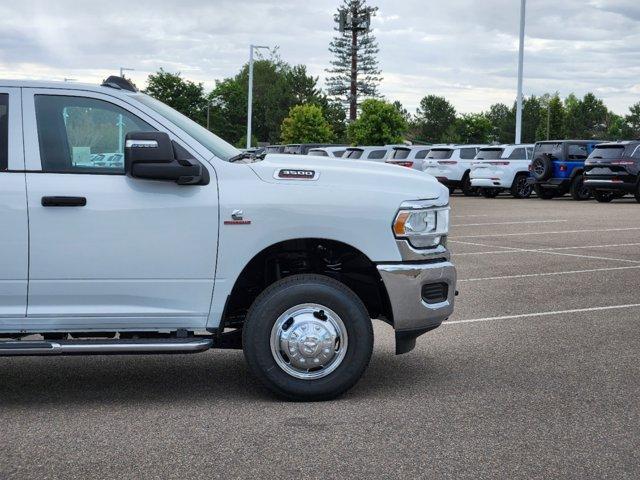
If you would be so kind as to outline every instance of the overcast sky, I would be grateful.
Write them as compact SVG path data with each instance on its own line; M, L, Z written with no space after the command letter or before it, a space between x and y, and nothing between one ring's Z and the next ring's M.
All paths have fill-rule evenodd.
M147 75L161 67L212 88L214 80L235 74L248 57L248 43L279 45L281 58L293 64L305 63L311 73L322 78L330 58L327 48L333 34L332 15L340 0L225 0L141 1L3 0L0 6L0 78L74 79L96 83L122 66L136 68L130 75L139 86L144 85ZM511 103L515 97L520 0L368 0L380 9L373 24L380 47L380 63L384 79L380 89L387 98L400 101L413 113L421 97L431 93L446 96L460 112L480 111L497 101ZM605 100L610 109L624 114L630 104L640 101L640 0L528 0L525 54L525 95L559 91L562 95L592 91Z

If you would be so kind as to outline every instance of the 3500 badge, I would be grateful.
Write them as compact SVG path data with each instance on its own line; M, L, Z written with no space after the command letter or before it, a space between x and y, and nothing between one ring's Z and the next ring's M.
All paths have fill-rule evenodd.
M276 173L275 177L281 179L306 180L313 180L317 179L317 174L314 170L296 169L281 169Z

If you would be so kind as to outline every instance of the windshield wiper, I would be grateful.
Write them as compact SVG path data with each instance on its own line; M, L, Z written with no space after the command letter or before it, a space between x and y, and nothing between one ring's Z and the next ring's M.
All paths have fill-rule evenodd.
M233 157L231 157L228 161L228 162L233 163L244 159L261 160L266 156L266 152L258 155L248 152L243 152Z

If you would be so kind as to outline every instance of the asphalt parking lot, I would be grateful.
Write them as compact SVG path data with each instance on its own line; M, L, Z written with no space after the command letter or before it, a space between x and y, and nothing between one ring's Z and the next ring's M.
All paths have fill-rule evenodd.
M552 201L472 198L453 197L450 245L458 270L460 294L454 316L442 327L420 339L413 353L394 357L392 329L376 321L376 347L370 368L357 386L338 401L310 404L280 402L269 395L250 378L240 352L215 351L189 356L4 358L0 371L0 478L326 478L639 478L640 469L640 205L628 198L605 204L558 199Z

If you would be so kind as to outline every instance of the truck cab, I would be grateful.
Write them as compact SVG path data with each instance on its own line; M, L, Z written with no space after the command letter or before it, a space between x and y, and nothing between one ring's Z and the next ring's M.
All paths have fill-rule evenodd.
M363 373L373 350L372 319L382 319L395 329L397 354L411 351L418 336L439 326L453 311L456 277L446 245L449 215L448 192L432 178L421 173L382 164L276 154L249 156L168 106L138 91L125 79L110 76L101 86L50 82L0 81L0 247L0 356L39 355L200 352L212 348L242 348L251 372L270 390L288 399L313 400L333 398L352 387Z

